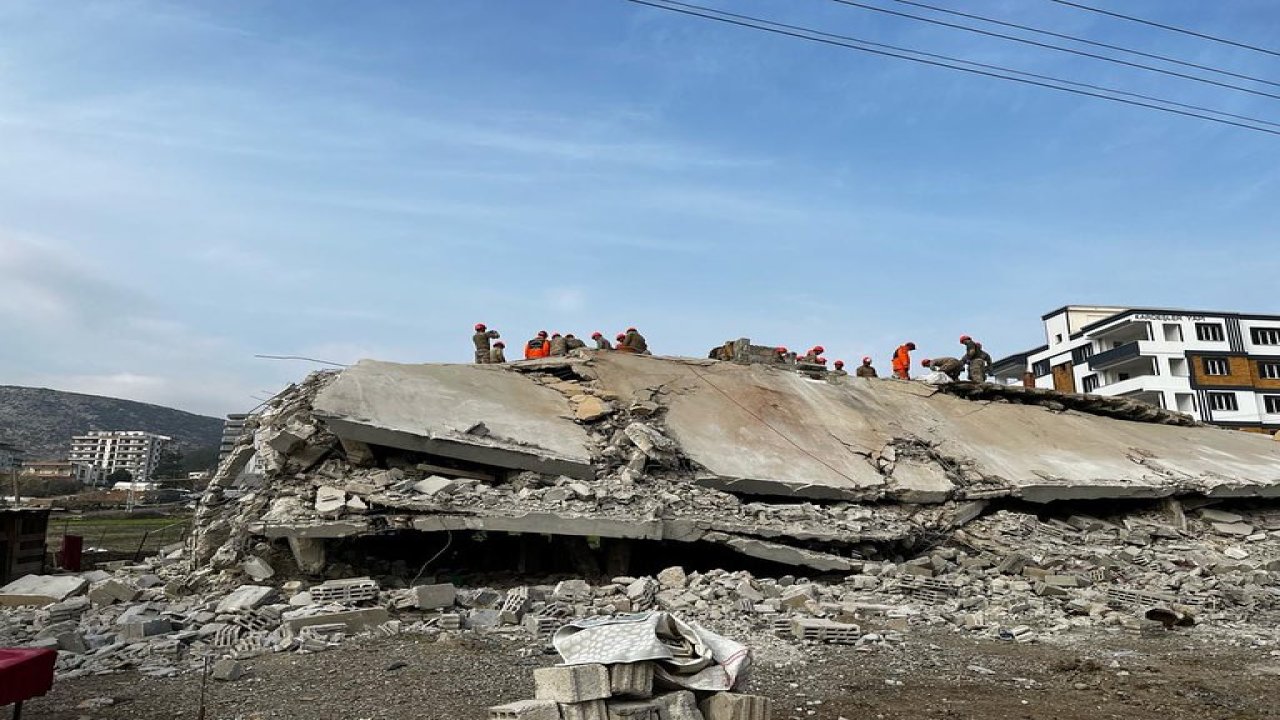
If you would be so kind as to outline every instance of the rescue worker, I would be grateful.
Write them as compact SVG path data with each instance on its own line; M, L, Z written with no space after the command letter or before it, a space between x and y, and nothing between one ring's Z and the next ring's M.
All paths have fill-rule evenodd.
M791 361L789 351L785 346L778 346L775 350L775 354L774 359L776 363L783 364L790 364Z
M635 327L629 327L623 337L623 341L628 347L632 348L632 351L639 354L650 354L647 346L647 342L643 335L640 334Z
M597 350L606 351L614 349L612 344L605 338L601 332L597 331L590 336L595 341Z
M856 370L856 376L874 378L878 377L878 373L872 365L872 359L869 357L863 357L861 365Z
M505 349L505 343L499 340L493 344L493 346L490 351L490 357L489 362L493 364L506 364L504 347Z
M847 376L848 374L844 369L845 364L843 360L836 360L834 364L834 369L831 374L837 376Z
M550 341L550 347L549 352L550 356L565 356L567 353L567 346L566 339L559 333L557 332L552 334Z
M991 356L984 350L980 342L974 342L973 356L968 358L968 377L971 382L980 383L985 383L987 379L987 371L990 367L992 362Z
M809 363L817 363L820 357L821 353L825 352L825 348L820 345L813 346L799 361Z
M549 356L550 352L550 344L547 331L543 330L538 332L534 338L527 342L524 351L524 355L525 359L543 358Z
M914 351L917 347L914 343L909 341L898 347L892 357L892 365L893 377L906 380L910 378L909 372L910 368L910 351Z
M633 353L638 352L634 348L627 343L627 335L623 333L618 333L615 338L616 343L615 350L620 352Z
M565 335L566 352L586 347L586 345L583 341L578 339L574 334L570 333Z
M473 336L473 341L475 349L475 363L480 364L485 364L490 362L490 358L491 340L501 337L497 331L488 330L484 323L478 323L474 326L475 332Z
M938 357L940 358L926 359L922 361L922 366L947 375L953 381L957 381L964 367L963 361L959 359L951 357Z

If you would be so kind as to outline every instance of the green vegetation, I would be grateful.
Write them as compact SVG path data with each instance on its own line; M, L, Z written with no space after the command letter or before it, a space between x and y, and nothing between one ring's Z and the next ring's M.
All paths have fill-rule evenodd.
M91 549L103 549L115 554L133 554L142 546L143 555L153 553L161 547L183 540L189 527L191 518L187 513L159 516L124 515L118 516L55 516L50 518L48 532L49 549L56 550L60 548L63 534L79 535L83 537L86 553Z

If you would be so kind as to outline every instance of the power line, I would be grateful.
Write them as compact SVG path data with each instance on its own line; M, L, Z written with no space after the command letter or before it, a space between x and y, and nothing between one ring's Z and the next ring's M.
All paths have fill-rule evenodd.
M633 3L728 24L860 51L973 74L1062 91L1209 121L1280 136L1280 131L1211 116L1079 89L987 71L875 48L887 46L847 36L841 36L801 27L670 0L626 0ZM945 57L904 49L903 52L934 57ZM1268 121L1245 118L1253 122L1276 125ZM1000 68L1005 72L1025 74L1015 70ZM956 62L978 65L969 61L951 59ZM1228 113L1208 110L1215 114L1232 116ZM1071 83L1071 81L1053 79L1057 82ZM1156 100L1163 103L1174 104L1170 101Z
M281 360L300 360L339 367L349 367L349 365L340 363L300 356L292 355L277 355L255 354L254 358Z
M966 31L979 34L1095 59L1225 88L1280 100L1280 95L1229 83L1112 57L992 31L961 24L944 21L866 4L852 0L830 0L844 5Z
M1182 60L1168 56L1142 51L1062 33L1055 32L1017 23L1000 20L980 15L968 13L911 0L893 0L899 3L922 8L946 14L977 20L988 23L1072 41L1158 60L1182 66L1189 67L1272 86L1280 87L1280 83L1244 74Z
M1190 30L1156 22L1099 8L1065 0L1051 0L1052 2L1118 18L1200 38L1280 57L1280 52Z

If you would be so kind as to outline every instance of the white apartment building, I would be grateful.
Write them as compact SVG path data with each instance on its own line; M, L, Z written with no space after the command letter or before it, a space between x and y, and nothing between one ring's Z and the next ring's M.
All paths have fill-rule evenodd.
M69 461L73 463L85 463L97 467L105 475L119 469L128 470L136 481L147 481L151 479L162 449L172 438L143 431L93 431L72 439Z
M1047 344L997 361L992 372L1002 382L1026 384L1063 391L1135 398L1168 409L1183 412L1205 422L1247 430L1268 431L1280 430L1280 316L1168 309L1073 305L1060 308L1042 316Z

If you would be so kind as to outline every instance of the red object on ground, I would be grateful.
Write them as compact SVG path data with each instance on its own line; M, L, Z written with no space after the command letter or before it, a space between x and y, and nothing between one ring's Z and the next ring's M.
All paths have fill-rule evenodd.
M17 703L46 694L52 688L56 658L57 654L55 650L43 648L0 648L0 706Z
M78 535L66 534L63 537L62 549L59 554L59 564L62 569L78 573L82 568L83 544L83 537Z

